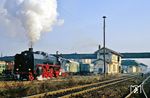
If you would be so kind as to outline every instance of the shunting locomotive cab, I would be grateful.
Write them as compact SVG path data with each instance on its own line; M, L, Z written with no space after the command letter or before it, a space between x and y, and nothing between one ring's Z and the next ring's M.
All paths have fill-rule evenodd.
M45 54L47 53L36 51L38 52L33 52L33 49L31 48L29 48L29 51L25 51L20 54L16 54L15 57L14 74L15 74L17 79L21 80L25 79L29 80L33 80L39 77L46 78L51 78L55 76L56 78L60 72L60 62L57 57L51 55ZM59 70L54 70L57 69Z

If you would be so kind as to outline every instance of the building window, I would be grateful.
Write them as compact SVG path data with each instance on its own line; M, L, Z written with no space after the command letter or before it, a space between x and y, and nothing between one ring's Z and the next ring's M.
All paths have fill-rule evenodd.
M120 57L118 55L118 63L120 61Z
M111 66L110 64L108 68L109 72L111 71Z
M91 59L84 59L81 61L85 64L90 64L91 63Z
M116 67L117 66L113 65L113 71L116 71Z

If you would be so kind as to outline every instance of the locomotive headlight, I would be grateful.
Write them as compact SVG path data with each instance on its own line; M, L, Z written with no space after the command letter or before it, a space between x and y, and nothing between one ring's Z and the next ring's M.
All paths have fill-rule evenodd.
M18 71L20 69L17 68L16 70Z
M31 71L30 67L28 70Z

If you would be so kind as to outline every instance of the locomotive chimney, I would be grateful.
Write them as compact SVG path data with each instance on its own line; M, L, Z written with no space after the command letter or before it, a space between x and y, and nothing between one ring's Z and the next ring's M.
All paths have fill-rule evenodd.
M33 52L33 48L32 47L28 49L30 50L28 51Z
M33 52L33 43L31 41L30 44L29 51L32 52Z

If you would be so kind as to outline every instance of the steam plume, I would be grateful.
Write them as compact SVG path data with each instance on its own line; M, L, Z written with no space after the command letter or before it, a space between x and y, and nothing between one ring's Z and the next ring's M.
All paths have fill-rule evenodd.
M23 28L25 33L26 33L29 39L29 42L33 44L38 40L40 39L41 33L46 32L48 32L52 30L52 26L59 23L57 17L58 16L57 9L57 1L55 0L2 0L0 6L0 21L3 20L3 24L4 24L10 27L6 28L7 29L12 26L14 28ZM14 30L16 30L18 29L14 29L13 28L14 32L19 32Z

